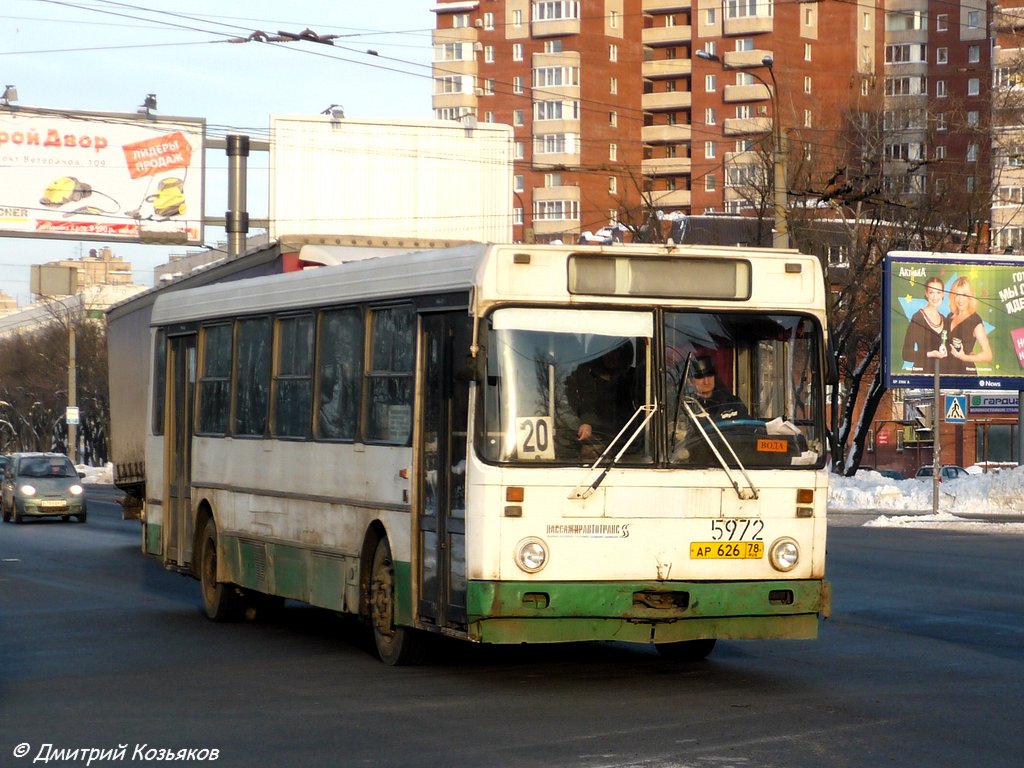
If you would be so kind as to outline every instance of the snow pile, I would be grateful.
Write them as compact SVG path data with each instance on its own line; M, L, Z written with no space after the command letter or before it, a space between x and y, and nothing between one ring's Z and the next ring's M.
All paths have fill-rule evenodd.
M880 516L863 524L874 527L923 527L1016 534L1024 534L1024 466L940 483L938 513L933 515L933 485L931 479L892 480L870 470L861 470L852 479L830 474L828 513L867 511L895 512L903 514Z

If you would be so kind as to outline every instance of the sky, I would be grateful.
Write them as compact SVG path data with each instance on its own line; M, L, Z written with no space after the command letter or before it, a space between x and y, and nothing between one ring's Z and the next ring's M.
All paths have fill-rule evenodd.
M147 4L109 0L4 0L0 5L0 84L17 86L18 105L133 114L148 94L156 94L159 116L205 118L208 136L220 138L229 133L243 133L257 140L267 138L270 115L318 114L332 105L341 105L347 118L432 120L431 35L435 20L430 0L293 0L287 4L270 0L151 0ZM28 305L30 265L58 259L77 258L105 245L135 265L135 282L150 285L154 268L185 248L90 241L47 240L0 237L0 290ZM226 208L226 159L221 151L209 150L205 214L222 217ZM266 152L250 155L248 205L252 218L266 217ZM287 43L227 42L260 33L304 32L338 36L330 46L306 42ZM206 228L206 246L224 241L223 229ZM3 170L0 166L0 207L3 203Z

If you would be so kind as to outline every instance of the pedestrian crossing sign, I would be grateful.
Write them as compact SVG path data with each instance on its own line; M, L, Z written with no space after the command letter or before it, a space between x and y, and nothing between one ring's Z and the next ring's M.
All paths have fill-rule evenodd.
M945 396L945 421L948 423L965 423L967 419L966 416L966 395L956 395L954 396Z

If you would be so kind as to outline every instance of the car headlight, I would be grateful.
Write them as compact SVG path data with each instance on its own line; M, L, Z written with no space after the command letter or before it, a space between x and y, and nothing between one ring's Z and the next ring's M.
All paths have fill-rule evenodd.
M18 489L19 494L23 496L35 496L36 490L33 485L27 484L22 484Z
M547 545L540 538L530 537L519 542L516 548L515 562L519 568L528 573L534 573L540 571L546 564L548 557Z
M76 484L69 487L69 493L75 496L79 496L83 494L84 488L80 485Z
M786 537L778 539L772 543L769 549L769 559L773 567L778 571L787 572L795 568L799 561L800 554L797 542L791 538Z

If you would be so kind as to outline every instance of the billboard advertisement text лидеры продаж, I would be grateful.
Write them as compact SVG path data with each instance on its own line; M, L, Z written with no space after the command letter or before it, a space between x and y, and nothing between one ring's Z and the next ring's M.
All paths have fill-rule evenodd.
M145 240L190 243L202 243L204 121L189 118L167 119L108 113L71 112L18 107L0 113L0 234L10 236L106 240Z

